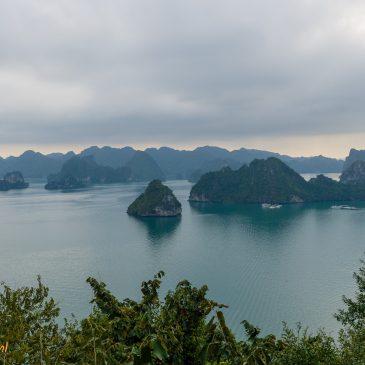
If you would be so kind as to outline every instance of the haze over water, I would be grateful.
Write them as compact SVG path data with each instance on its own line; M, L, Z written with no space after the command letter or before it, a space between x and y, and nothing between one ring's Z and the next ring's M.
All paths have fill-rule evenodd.
M257 205L237 205L191 204L187 201L191 184L185 181L166 181L183 205L183 217L167 219L160 218L138 219L129 216L125 213L128 206L144 188L146 184L128 184L97 186L87 190L69 193L50 192L43 189L44 182L32 182L30 188L23 191L8 191L0 194L0 279L13 287L35 284L36 275L40 274L61 307L63 315L68 317L73 312L79 319L90 312L91 291L84 280L91 275L106 282L109 288L119 299L140 297L139 289L141 281L149 279L160 269L166 272L161 293L173 288L178 281L186 278L196 285L208 284L210 290L208 296L230 306L226 311L227 321L238 334L240 323L245 318L265 331L280 334L283 319L292 327L299 321L313 329L321 327L334 331L339 327L332 315L341 305L341 294L352 295L355 288L352 273L359 267L365 246L365 203L355 204L363 209L352 211L330 209L331 203L291 205L278 209L266 210Z

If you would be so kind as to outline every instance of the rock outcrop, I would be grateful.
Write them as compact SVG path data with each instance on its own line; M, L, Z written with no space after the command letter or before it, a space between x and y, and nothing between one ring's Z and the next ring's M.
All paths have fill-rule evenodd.
M4 180L0 180L0 190L2 191L6 191L14 189L23 189L28 188L29 184L29 183L25 182L22 173L18 171L14 171L12 172L6 173L3 179Z
M340 178L340 182L344 184L355 185L365 185L365 161L361 160L357 160L348 167L342 174Z
M361 161L365 161L365 150L360 150L354 149L352 148L349 153L349 154L346 159L343 168L343 172L347 170L354 162L361 160Z
M176 198L170 188L162 184L160 180L154 180L149 183L146 189L128 208L127 213L131 215L142 217L172 217L181 215L181 203Z

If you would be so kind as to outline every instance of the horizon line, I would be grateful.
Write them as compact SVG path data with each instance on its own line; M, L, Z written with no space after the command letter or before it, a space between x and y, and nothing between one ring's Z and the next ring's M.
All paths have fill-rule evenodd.
M0 159L6 159L10 157L19 158L27 152L39 153L45 156L56 153L60 153L64 155L71 152L77 155L81 153L87 149L95 147L99 149L106 148L120 149L127 148L131 148L136 151L145 151L148 149L158 149L166 148L178 151L184 151L191 152L201 148L209 147L212 148L218 148L230 152L242 150L253 150L277 154L294 158L305 158L322 157L340 160L345 160L348 155L344 157L336 157L329 155L322 154L294 155L286 153L282 153L264 148L250 147L228 148L213 144L208 144L185 147L173 147L166 145L137 146L129 145L120 145L92 144L90 145L84 145L77 148L76 146L72 147L56 149L57 147L53 150L47 149L38 149L30 147L25 149L21 152L13 154L0 155ZM353 149L357 148L350 148L349 152Z

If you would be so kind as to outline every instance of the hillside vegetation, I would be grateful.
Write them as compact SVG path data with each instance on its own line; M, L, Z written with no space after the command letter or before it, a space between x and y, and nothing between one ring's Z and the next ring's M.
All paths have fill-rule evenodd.
M233 170L228 167L216 172L211 172L203 175L191 190L190 197L190 201L203 202L213 202L252 203L296 203L303 202L336 201L365 200L365 184L346 184L335 181L322 175L307 182L304 178L284 163L279 158L271 157L265 160L255 160L248 165L243 165L239 170Z
M62 329L57 323L60 312L54 299L50 298L48 288L44 286L39 277L37 286L12 289L4 284L0 296L0 338L8 343L8 351L0 354L0 364L68 364L183 365L188 364L203 365L365 365L365 263L355 276L357 291L354 299L344 297L344 308L335 316L343 326L336 340L323 330L312 333L299 325L294 331L284 326L282 337L277 339L274 335L260 336L260 329L246 321L242 322L244 338L237 338L226 324L222 310L223 305L207 298L208 287L195 288L186 280L179 282L174 291L169 291L163 301L158 294L164 272L160 272L151 280L141 283L141 300L125 299L121 302L107 289L105 284L93 278L87 280L93 291L93 311L89 316L79 322L75 320L67 321Z

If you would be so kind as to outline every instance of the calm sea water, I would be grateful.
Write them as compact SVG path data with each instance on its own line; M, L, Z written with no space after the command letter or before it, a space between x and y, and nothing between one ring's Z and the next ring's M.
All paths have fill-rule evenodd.
M141 281L151 278L159 269L167 272L161 292L174 288L178 281L186 278L196 285L208 284L210 297L229 306L226 312L227 320L236 332L240 332L240 321L246 319L261 327L265 333L272 332L280 335L283 319L293 326L300 321L314 329L322 326L331 331L335 331L339 328L332 315L341 305L341 294L352 295L355 289L352 274L359 266L365 247L365 204L356 204L364 209L350 211L330 209L331 203L321 204L291 205L275 210L266 210L257 205L237 206L189 204L187 200L191 185L184 181L171 181L166 183L171 187L183 205L182 219L136 219L125 214L127 207L144 188L145 184L108 185L71 193L50 192L43 189L44 182L33 182L28 190L0 193L0 279L13 286L34 284L38 273L51 289L51 293L58 301L64 316L74 313L79 319L90 312L91 291L85 281L88 276L93 276L106 282L110 290L121 299L128 297L138 299L140 295L139 288Z

